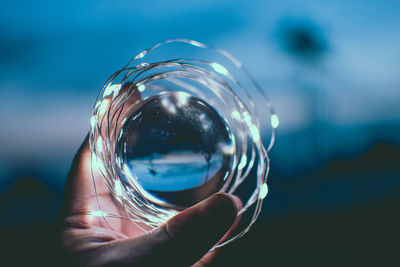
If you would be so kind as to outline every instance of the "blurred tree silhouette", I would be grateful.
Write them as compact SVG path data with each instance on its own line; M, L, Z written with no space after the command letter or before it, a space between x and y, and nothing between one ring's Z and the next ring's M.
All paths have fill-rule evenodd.
M317 63L329 50L329 45L321 29L311 21L306 19L295 19L286 17L279 23L277 31L277 36L279 43L281 49L301 61L308 63Z

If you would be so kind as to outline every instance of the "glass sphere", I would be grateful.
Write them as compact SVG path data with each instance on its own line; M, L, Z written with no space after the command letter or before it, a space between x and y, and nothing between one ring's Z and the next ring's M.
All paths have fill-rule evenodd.
M127 118L122 128L123 134L116 144L116 152L129 172L142 188L152 195L150 200L158 204L172 206L179 209L191 206L220 190L229 175L232 168L235 146L234 140L229 128L223 118L218 114L216 110L204 101L185 92L177 92L171 91L152 96L142 101L141 105Z

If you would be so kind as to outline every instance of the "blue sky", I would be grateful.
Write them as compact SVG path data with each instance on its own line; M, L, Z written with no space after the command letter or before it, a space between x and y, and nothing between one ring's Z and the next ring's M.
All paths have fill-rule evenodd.
M3 126L0 132L0 172L4 178L15 163L37 161L40 166L51 166L60 172L66 171L71 157L88 130L91 107L103 82L139 51L165 39L179 37L189 38L227 49L245 64L269 95L281 119L281 124L274 156L277 168L290 165L295 170L300 165L312 164L315 155L310 155L307 148L315 125L324 125L323 158L362 152L372 143L384 138L399 143L400 97L400 54L397 50L400 46L400 1L250 1L173 1L3 1L0 11L0 110ZM285 22L301 29L306 29L326 42L327 48L317 62L302 60L281 48ZM293 150L305 155L300 159L292 159ZM291 142L297 138L304 141L293 146ZM381 128L390 129L379 133ZM309 137L299 138L302 134Z

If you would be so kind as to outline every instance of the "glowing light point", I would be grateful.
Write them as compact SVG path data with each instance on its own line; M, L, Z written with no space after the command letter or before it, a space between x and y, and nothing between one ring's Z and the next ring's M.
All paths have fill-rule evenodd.
M263 184L260 191L259 198L262 199L263 199L267 196L268 192L268 187L266 183L263 183Z
M247 160L247 156L244 154L242 157L242 158L238 166L238 170L239 168L240 170L244 168L246 166Z
M273 128L277 128L279 125L279 119L277 115L276 114L272 114L271 117L271 125Z
M231 115L232 115L232 117L238 120L240 120L240 115L238 111L236 110L234 110Z
M139 63L137 67L141 67L142 68L149 66L150 65L146 62L144 62L140 64Z
M103 140L102 140L101 136L99 136L96 143L98 151L98 152L102 153L103 151L103 143L102 145Z
M100 105L99 110L99 114L102 115L105 113L109 106L110 102L110 100L108 99L103 99Z
M93 131L95 129L97 121L95 116L92 116L90 120L91 128Z
M227 75L228 74L228 70L223 66L219 64L214 62L214 63L211 64L212 67L215 71L224 75Z
M250 131L253 138L254 142L259 142L260 140L260 134L258 129L254 124L250 126Z
M140 92L143 92L146 88L144 84L141 84L137 87Z
M144 51L142 52L137 55L137 59L142 58L147 54L147 51Z
M250 114L248 112L244 112L243 115L244 120L247 124L251 124L252 122Z
M104 92L103 97L106 97L112 94L117 95L121 87L121 84L111 84L107 86Z

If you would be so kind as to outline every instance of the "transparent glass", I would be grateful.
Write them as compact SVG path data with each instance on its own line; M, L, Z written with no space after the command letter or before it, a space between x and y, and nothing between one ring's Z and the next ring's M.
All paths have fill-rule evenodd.
M92 153L92 164L96 164L100 171L104 181L117 201L124 207L133 223L141 222L153 228L160 225L180 211L195 204L216 192L235 194L246 178L254 174L253 188L247 189L248 185L241 191L249 191L245 200L242 196L243 207L239 212L240 216L252 207L249 223L234 236L216 247L226 244L246 233L257 218L261 209L261 204L268 191L266 180L269 172L269 161L268 154L273 145L279 120L265 94L248 74L239 61L224 50L211 48L198 42L184 39L175 39L160 43L149 49L142 51L121 70L112 75L104 85L96 101L91 118L90 146Z
M126 121L122 129L124 134L117 142L116 152L118 156L134 176L137 181L152 197L152 201L165 206L181 209L191 206L220 190L232 168L233 158L231 152L234 148L234 141L227 125L215 110L204 101L185 92L166 92L145 99Z

